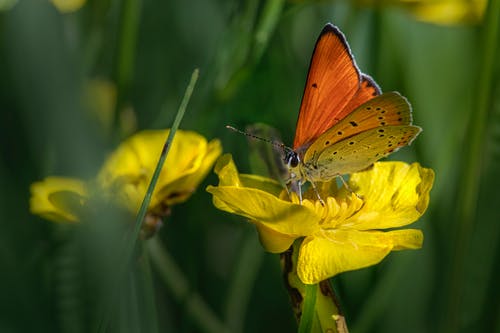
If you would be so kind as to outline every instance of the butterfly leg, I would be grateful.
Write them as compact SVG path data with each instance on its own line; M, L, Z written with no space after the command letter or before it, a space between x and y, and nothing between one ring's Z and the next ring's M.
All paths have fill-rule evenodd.
M291 189L292 185L290 181L288 179L284 185L285 188L287 192L287 194L290 198L291 194ZM290 185L290 189L289 187Z
M298 189L299 201L302 206L302 191L301 186L302 188L302 183L300 179L297 183L298 185Z
M350 187L342 176L343 175L338 175L337 178L338 176L341 180L344 186L350 193L354 193L359 199L362 199L362 197L350 188Z
M325 204L319 193L315 184L313 181L310 181L310 183L311 183L315 193L322 206L325 206Z
M301 183L300 181L296 180L293 178L289 178L286 182L285 187L288 195L291 201L292 201L292 193L295 193L299 198L301 204L302 202Z

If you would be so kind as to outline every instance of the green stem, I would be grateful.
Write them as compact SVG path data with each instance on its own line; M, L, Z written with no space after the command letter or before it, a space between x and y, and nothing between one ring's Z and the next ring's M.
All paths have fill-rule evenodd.
M376 3L371 13L371 18L370 23L367 27L369 31L368 36L368 42L369 44L368 49L371 55L368 59L366 69L361 71L368 74L374 78L379 78L381 70L380 71L381 40L382 20L382 9L380 4Z
M458 331L460 316L461 290L463 290L463 265L467 244L474 227L482 164L483 160L483 146L491 101L492 93L492 87L498 43L500 22L500 0L491 0L486 11L480 66L474 112L470 118L464 154L462 174L460 179L461 187L457 200L457 233L455 241L455 247L448 303L448 313L444 327L446 331L453 332Z
M314 333L318 332L347 333L348 331L344 316L341 314L339 306L329 280L322 281L317 284L309 285L303 283L297 275L297 265L298 255L302 241L300 238L294 242L290 249L281 254L281 262L285 286L289 292L292 308L299 323L299 333L308 332Z
M121 8L121 12L116 61L115 78L117 86L117 100L115 112L115 117L114 121L116 126L118 122L120 110L122 110L133 76L135 57L135 53L141 9L141 0L124 0Z
M258 64L263 53L267 47L270 38L274 32L283 10L285 4L285 0L269 0L264 2L264 6L255 31L251 57L250 60L251 65L254 66Z
M186 311L199 327L202 332L211 333L224 333L229 331L217 317L215 313L206 305L198 294L192 292L187 279L168 252L162 245L158 238L154 237L148 241L148 247L153 265L158 272L163 282L178 303L183 305Z
M142 331L152 333L159 332L158 323L158 315L156 307L156 302L154 292L154 288L149 254L144 241L141 241L141 256L138 261L138 268L136 276L137 284L137 288L140 292L138 294L139 313L141 314L140 319Z
M249 232L243 242L243 245L238 257L237 263L230 286L227 291L227 299L225 309L225 321L228 328L233 332L243 332L244 318L252 290L263 258L263 254L255 232Z
M312 331L313 321L315 313L316 297L317 285L305 285L305 298L303 302L302 313L300 320L298 331L300 333L309 333Z

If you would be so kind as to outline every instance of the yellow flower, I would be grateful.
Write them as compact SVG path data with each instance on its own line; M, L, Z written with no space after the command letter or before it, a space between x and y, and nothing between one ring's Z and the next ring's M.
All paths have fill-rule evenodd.
M31 185L30 211L34 214L39 215L49 220L61 222L74 222L79 220L81 210L87 203L92 193L97 193L104 198L111 201L135 214L142 202L166 139L170 130L151 130L137 133L122 143L110 156L105 162L95 180L87 182L76 179L57 177L49 177L41 182L37 182ZM194 132L178 130L173 141L162 172L157 183L148 212L146 223L155 217L164 216L168 207L187 200L207 174L222 150L220 140L213 140L209 142L202 136Z
M425 211L429 202L429 194L434 178L433 170L422 167L416 163L410 165L402 162L378 162L368 170L352 174L348 184L357 194L344 189L337 190L335 181L321 184L318 189L321 196L325 201L325 207L320 204L312 190L305 192L302 206L300 205L297 196L293 193L290 201L287 194L276 181L253 175L239 174L230 155L224 155L217 162L215 170L219 177L218 187L210 186L206 190L213 195L213 203L218 209L246 217L256 225L262 244L267 251L275 253L283 252L291 246L295 239L304 237L299 253L297 268L297 274L304 284L314 284L345 271L353 270L373 265L379 262L391 251L407 249L417 249L422 246L423 235L420 230L411 229L393 230L416 221Z
M81 180L62 177L48 177L42 181L33 183L30 188L31 191L30 206L31 213L41 216L46 219L57 222L74 222L78 221L78 213L85 204L87 200L87 191L85 183Z
M74 12L78 10L85 4L86 0L50 0L55 7L62 13L69 13Z
M476 23L481 21L484 15L487 5L487 0L426 0L422 1L404 1L409 4L410 11L420 20L439 24L450 25L462 23Z
M487 5L487 0L385 0L381 2L373 0L357 0L358 4L365 5L392 5L399 6L407 10L415 16L419 20L438 24L449 25L464 23L476 23L481 21L484 15Z
M119 204L136 212L140 206L159 158L159 154L169 133L169 130L147 130L134 135L121 144L109 157L100 171L97 178L100 185L108 194L113 196ZM202 136L194 132L178 130L173 141L165 163L164 169L159 178L151 200L150 210L158 213L162 212L165 206L169 206L186 201L200 183L206 176L222 151L220 140L213 140L209 142Z

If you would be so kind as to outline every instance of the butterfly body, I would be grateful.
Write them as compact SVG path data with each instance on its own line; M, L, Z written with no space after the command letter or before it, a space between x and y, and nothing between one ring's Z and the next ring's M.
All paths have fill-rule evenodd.
M308 181L315 187L315 182L329 181L336 177L363 170L378 160L407 145L420 133L421 128L412 125L411 107L408 101L397 92L381 93L380 89L373 79L359 71L344 36L340 30L331 24L327 24L318 38L312 58L298 119L293 149L284 157L290 171L289 184L301 199L301 186Z

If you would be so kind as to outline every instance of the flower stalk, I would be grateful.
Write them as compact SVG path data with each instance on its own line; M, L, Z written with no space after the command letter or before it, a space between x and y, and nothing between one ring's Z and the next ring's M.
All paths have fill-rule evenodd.
M296 240L290 249L280 255L282 270L285 285L289 293L291 305L299 325L298 332L301 333L329 332L336 333L344 333L348 332L346 323L342 314L332 287L329 280L323 280L316 284L303 284L296 272L298 253L303 240Z

